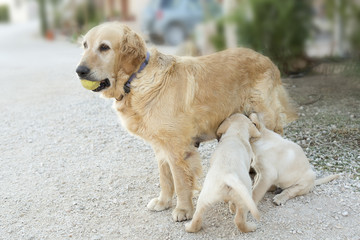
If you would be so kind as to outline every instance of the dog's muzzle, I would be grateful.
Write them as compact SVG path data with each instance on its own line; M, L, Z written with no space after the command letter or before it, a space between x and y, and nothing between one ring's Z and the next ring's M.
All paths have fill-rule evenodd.
M110 87L111 84L110 83L109 79L105 78L107 79L105 79L101 81L100 80L100 84L99 87L91 91L95 92L98 92L109 87Z
M85 79L91 81L99 81L95 79L93 78L92 78L90 73L91 71L87 66L83 65L79 65L76 70L76 72L78 75L80 79ZM95 89L91 91L95 92L98 92L111 86L110 82L108 78L105 79L100 81L100 86Z

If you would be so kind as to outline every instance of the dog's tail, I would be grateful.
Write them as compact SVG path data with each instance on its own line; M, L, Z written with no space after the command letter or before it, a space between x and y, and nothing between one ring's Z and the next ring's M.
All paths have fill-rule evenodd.
M246 206L250 211L254 218L259 221L260 219L260 214L255 203L252 198L244 184L237 178L232 175L228 174L230 175L226 175L224 181L226 185L227 185L231 188L236 192L236 194L240 196L244 202Z
M315 180L315 185L318 185L326 183L338 178L339 178L340 175L336 174L332 175L331 175L318 179Z
M295 104L294 102L289 96L286 89L285 90L285 85L281 80L281 74L278 68L275 64L271 63L272 67L272 78L274 82L274 90L276 98L272 100L277 102L279 102L275 105L280 106L277 113L280 119L279 119L281 123L282 127L284 127L288 124L294 121L298 118L298 114L295 108Z
M294 121L298 118L298 114L295 109L293 101L288 95L288 94L284 86L285 85L280 85L276 87L277 89L278 98L280 103L280 118L283 125L284 126Z

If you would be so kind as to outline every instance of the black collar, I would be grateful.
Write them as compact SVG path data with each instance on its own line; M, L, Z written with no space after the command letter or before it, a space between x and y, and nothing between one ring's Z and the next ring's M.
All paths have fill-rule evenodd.
M132 74L126 83L125 83L123 88L126 94L128 94L130 91L131 83L134 79L135 78L137 73L139 73L145 68L149 61L150 55L149 51L148 53L147 51L147 55L145 60L141 65L138 71L137 72Z

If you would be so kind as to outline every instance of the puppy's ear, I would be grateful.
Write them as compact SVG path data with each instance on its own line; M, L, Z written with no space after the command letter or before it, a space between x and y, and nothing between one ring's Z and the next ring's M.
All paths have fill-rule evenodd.
M126 26L123 26L124 31L122 37L120 37L119 57L118 64L119 62L119 70L122 69L126 74L130 75L137 71L142 62L146 59L146 46L144 40L136 33Z
M259 131L260 130L260 126L261 127L259 119L256 113L251 113L249 117L249 118L256 127Z
M226 119L222 122L217 131L217 135L218 139L218 141L225 132L226 132L229 127L231 123L231 119L229 118L227 119Z
M256 138L260 138L261 136L261 134L257 128L256 128L254 124L250 123L249 126L250 126L249 128L249 132L250 138L254 138L251 140L255 140Z

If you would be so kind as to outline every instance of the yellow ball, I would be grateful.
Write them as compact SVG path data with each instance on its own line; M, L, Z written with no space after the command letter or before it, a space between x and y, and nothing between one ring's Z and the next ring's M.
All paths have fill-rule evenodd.
M83 79L81 79L81 83L83 87L89 90L93 90L99 87L100 86L100 82L95 81L91 81Z

